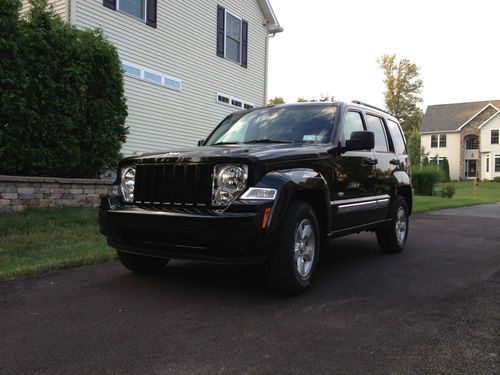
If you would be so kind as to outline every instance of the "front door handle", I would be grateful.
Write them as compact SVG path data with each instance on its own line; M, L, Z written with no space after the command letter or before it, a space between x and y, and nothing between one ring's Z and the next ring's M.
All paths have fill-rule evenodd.
M395 165L399 165L400 161L399 159L394 159L390 161L390 164Z
M365 161L365 164L371 165L375 165L379 162L377 161L379 160L371 158L367 158Z

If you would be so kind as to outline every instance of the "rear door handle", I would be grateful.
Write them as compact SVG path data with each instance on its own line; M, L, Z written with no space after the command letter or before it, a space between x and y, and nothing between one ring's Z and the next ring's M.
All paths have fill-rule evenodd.
M375 165L379 162L377 161L379 160L371 158L367 158L365 161L365 164L371 165Z
M400 161L399 159L394 159L390 161L390 164L397 165L399 165Z

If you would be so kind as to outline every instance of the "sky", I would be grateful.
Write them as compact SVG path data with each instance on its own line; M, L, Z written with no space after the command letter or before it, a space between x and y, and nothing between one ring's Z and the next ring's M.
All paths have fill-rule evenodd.
M384 79L376 59L384 54L396 54L400 58L408 58L420 68L420 78L424 81L422 110L428 105L448 103L500 99L500 49L497 42L500 32L500 0L453 1L443 0L355 0L270 0L279 22L286 29L269 40L269 65L268 98L283 97L286 102L295 102L298 96L318 99L323 95L333 96L339 100L360 100L384 108Z

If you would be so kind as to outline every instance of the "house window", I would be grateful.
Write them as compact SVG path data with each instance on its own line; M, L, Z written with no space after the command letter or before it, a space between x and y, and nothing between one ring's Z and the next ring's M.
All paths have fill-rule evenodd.
M469 150L475 150L479 148L478 145L478 138L476 137L470 137L465 140L466 149Z
M490 167L490 158L488 155L486 158L486 173L489 173Z
M240 99L221 93L216 93L216 101L217 103L226 105L239 109L249 109L254 108L254 104L249 103L244 101L245 100Z
M431 137L431 148L437 148L438 146L438 135L436 134L432 134Z
M491 131L491 144L499 144L499 129L494 129L492 130Z
M248 23L239 17L231 13L222 7L218 6L217 9L217 55L224 58L234 61L244 67L247 67L248 34Z
M127 62L122 62L122 72L126 75L131 77L140 79L177 91L181 91L181 80L162 73L156 72L150 69L146 68Z
M112 10L118 10L131 16L139 19L146 23L149 26L156 28L157 24L157 0L103 0L103 5L108 8Z
M144 13L145 4L146 0L117 0L118 4L118 9L130 15L138 18L142 20L144 20Z
M446 134L440 134L439 137L439 147L446 147L447 139L447 138Z
M500 155L495 155L495 172L500 172Z

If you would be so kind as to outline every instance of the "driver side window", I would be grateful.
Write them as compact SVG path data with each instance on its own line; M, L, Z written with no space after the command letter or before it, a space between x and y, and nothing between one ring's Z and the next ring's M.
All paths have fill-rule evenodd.
M363 121L362 120L361 113L353 111L349 111L346 115L343 128L343 134L344 140L349 140L351 136L352 133L358 131L364 131Z

